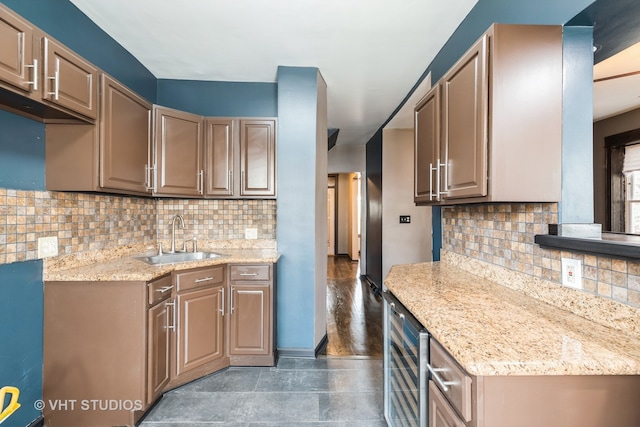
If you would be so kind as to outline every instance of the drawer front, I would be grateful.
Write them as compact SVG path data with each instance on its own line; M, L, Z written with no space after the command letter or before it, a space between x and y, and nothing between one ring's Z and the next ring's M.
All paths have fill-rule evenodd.
M433 380L438 386L442 393L462 417L467 422L471 420L471 389L472 379L458 365L455 361L435 340L431 339L430 344L430 365L433 370L432 375Z
M465 423L460 419L433 381L429 381L429 420L428 427L465 427Z
M172 278L171 274L166 276L148 283L148 302L150 306L154 305L158 302L163 300L171 296L172 291L173 287Z
M193 270L184 272L176 273L176 289L178 293L187 290L219 284L224 282L224 266L219 266L217 267Z
M271 264L259 264L257 265L230 265L230 281L267 281L271 279Z

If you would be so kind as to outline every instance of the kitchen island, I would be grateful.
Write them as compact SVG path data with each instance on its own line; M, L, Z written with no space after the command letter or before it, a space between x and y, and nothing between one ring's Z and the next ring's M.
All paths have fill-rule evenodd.
M453 254L445 255L442 262L393 266L385 280L385 285L432 335L432 364L435 353L444 352L454 365L461 368L470 385L467 391L461 383L450 377L454 371L446 368L439 371L450 391L462 395L462 404L453 403L443 410L442 405L450 405L442 396L434 401L440 391L432 379L430 387L430 426L446 425L486 427L561 426L608 426L631 427L640 425L640 411L635 398L640 392L640 343L637 326L640 319L635 308L549 283L534 283L528 276L515 277L509 272L501 283L500 269ZM467 268L486 277L470 273ZM445 419L449 424L438 424ZM475 265L462 267L466 263Z

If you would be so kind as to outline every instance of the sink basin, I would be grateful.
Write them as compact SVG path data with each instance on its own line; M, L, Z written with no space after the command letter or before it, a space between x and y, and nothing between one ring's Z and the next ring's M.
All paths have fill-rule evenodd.
M156 265L177 263L201 260L221 257L221 254L210 252L181 252L179 253L165 253L161 255L157 255L144 257L141 259L149 264Z

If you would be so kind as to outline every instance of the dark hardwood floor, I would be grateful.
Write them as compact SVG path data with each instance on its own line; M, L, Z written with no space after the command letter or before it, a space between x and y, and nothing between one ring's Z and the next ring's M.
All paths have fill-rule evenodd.
M329 256L328 261L327 316L327 328L328 342L326 349L326 356L365 356L373 358L382 358L382 298L375 295L366 282L360 280L359 262L352 262L347 256Z

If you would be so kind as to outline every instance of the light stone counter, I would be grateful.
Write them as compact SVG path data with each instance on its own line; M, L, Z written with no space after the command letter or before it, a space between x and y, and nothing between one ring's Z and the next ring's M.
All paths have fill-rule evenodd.
M557 307L535 297L463 270L452 261L393 266L383 283L414 315L440 344L444 346L469 374L481 376L513 375L640 375L640 339L624 330L618 330L570 312L560 300ZM612 317L618 309L617 305L605 303L598 308L600 316L605 317L608 306ZM580 302L582 292L571 290L571 293L560 293L561 298L573 297Z
M124 246L90 253L71 256L62 256L55 259L46 259L43 277L45 281L149 281L168 273L175 271L215 265L237 263L276 263L280 255L275 248L258 244L242 248L234 247L227 244L218 244L214 246L204 244L200 244L198 250L220 253L221 257L202 260L160 265L151 265L142 260L143 256L156 255L155 246L143 245Z

